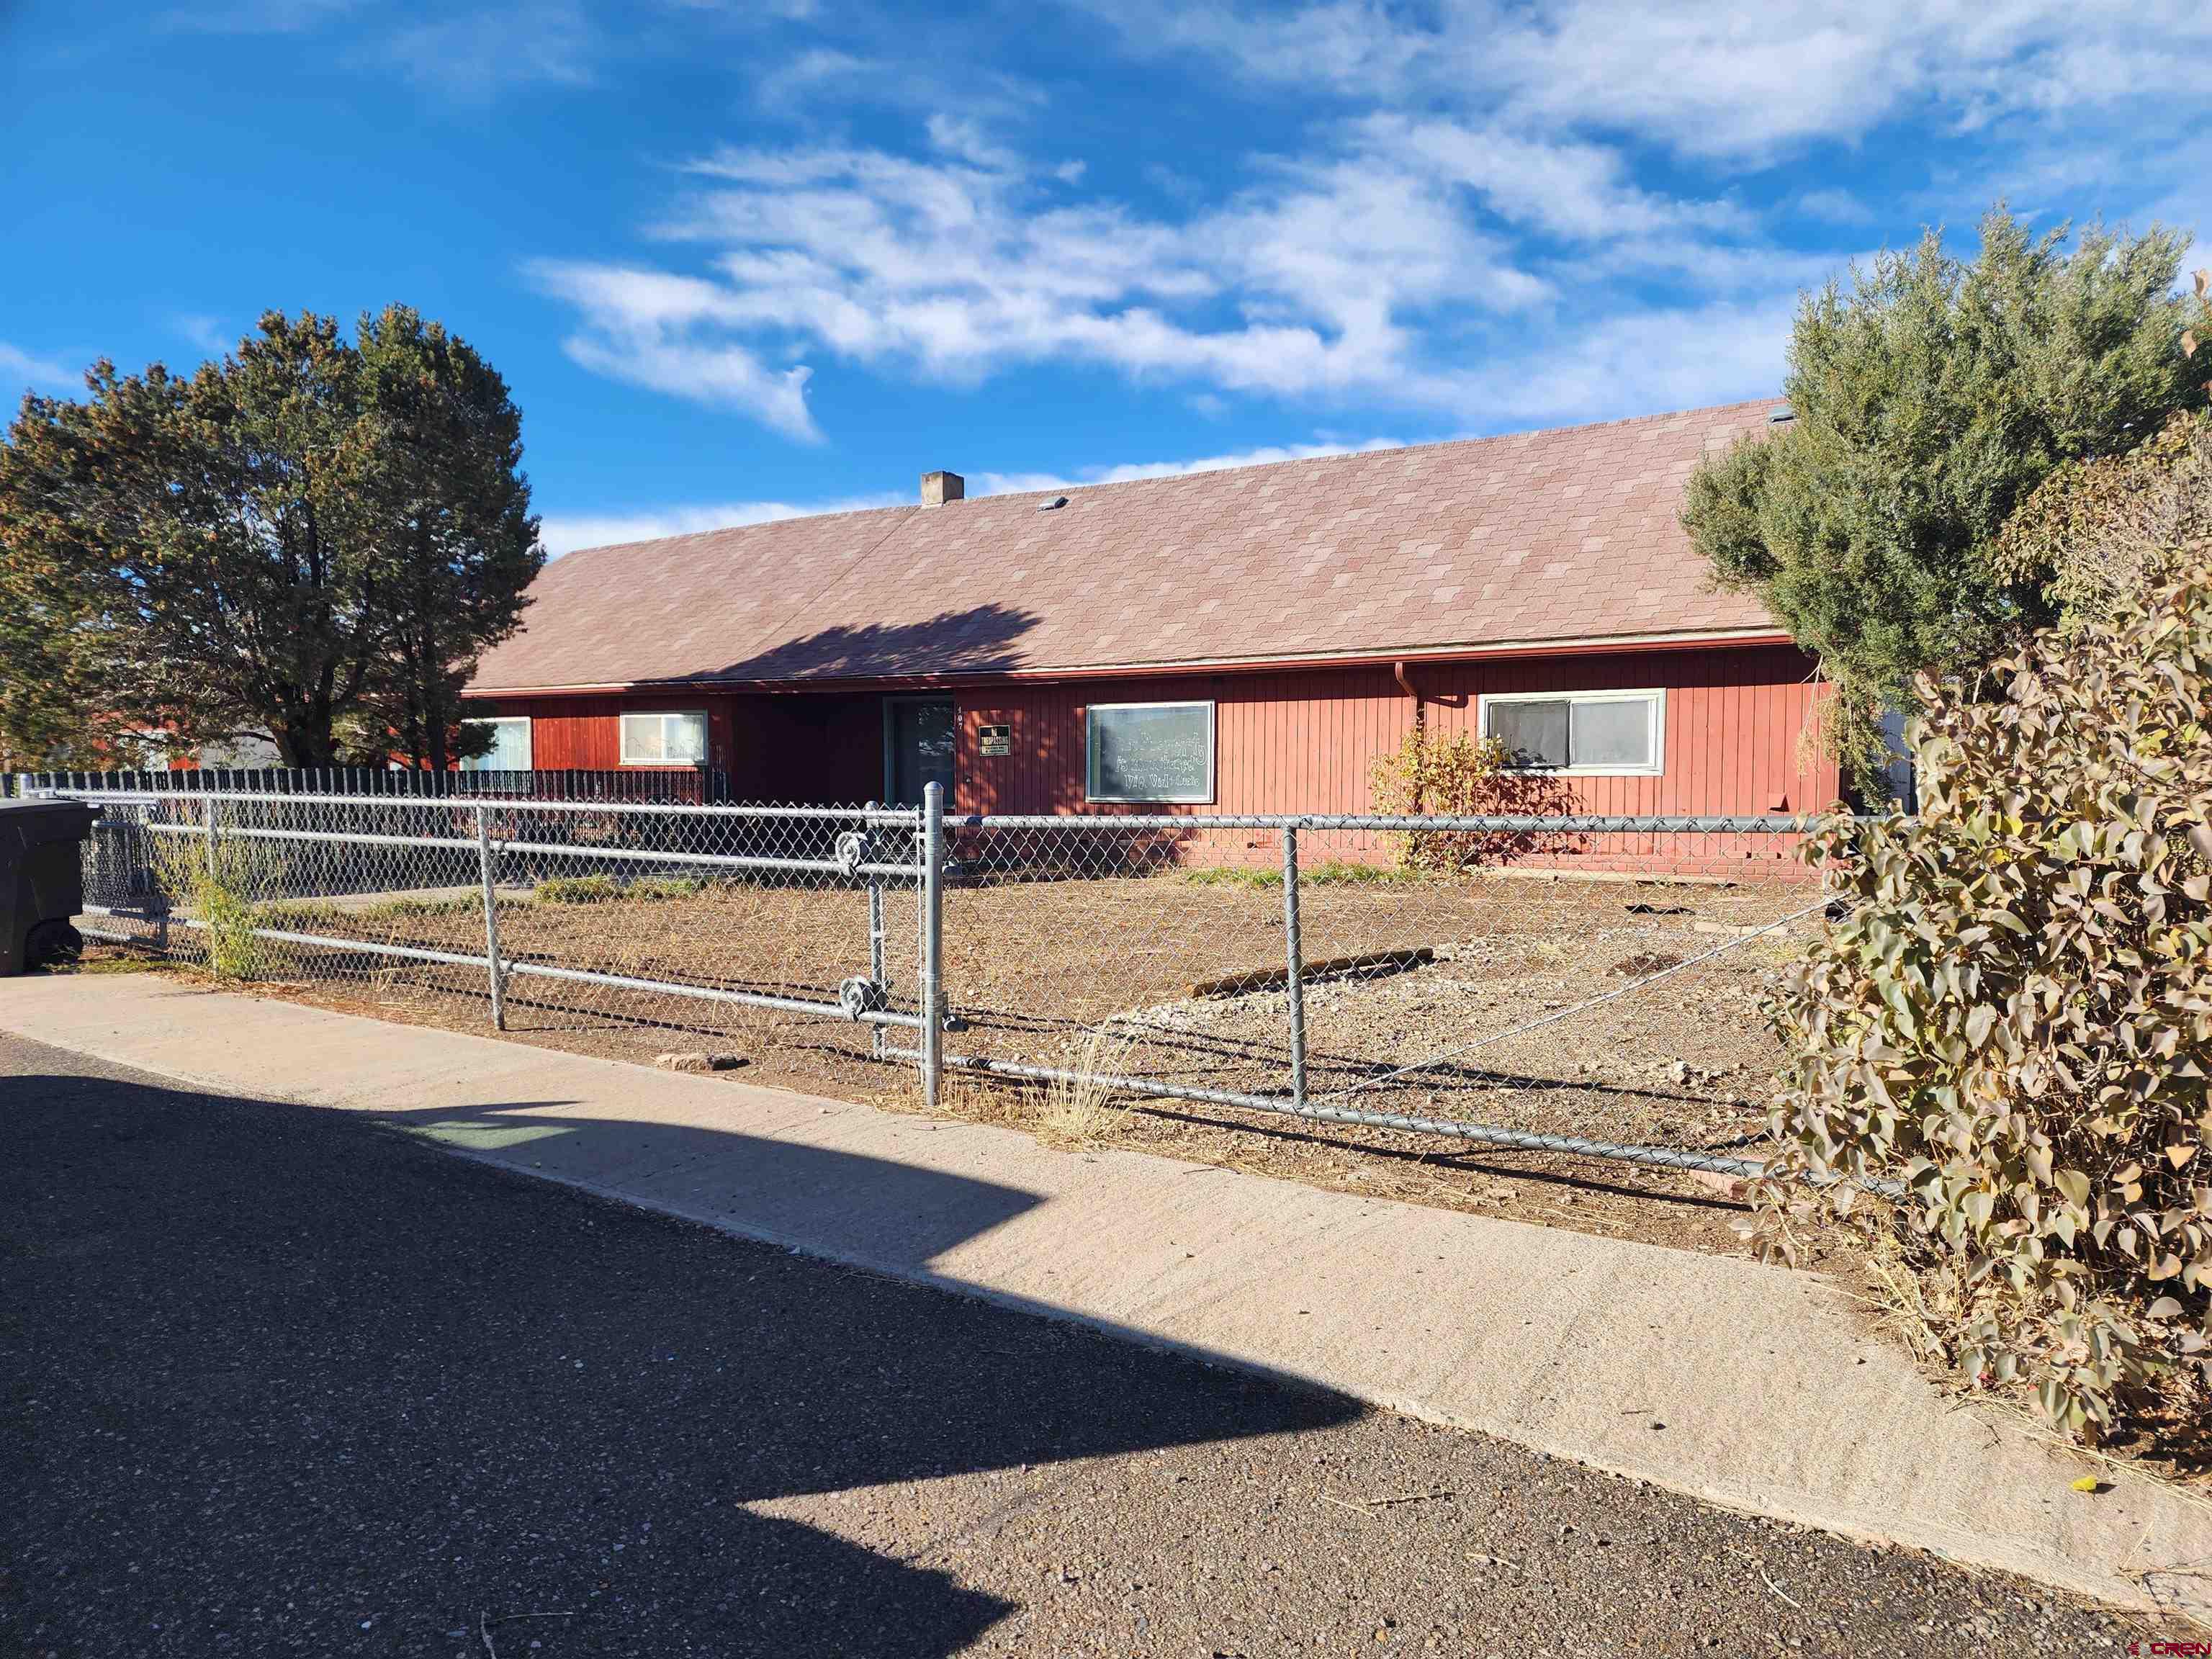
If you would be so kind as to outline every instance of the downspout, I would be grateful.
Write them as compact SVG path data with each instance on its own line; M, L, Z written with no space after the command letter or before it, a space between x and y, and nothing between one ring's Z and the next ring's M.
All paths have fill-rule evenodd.
M1417 815L1425 810L1421 782L1425 759L1425 706L1420 693L1411 679L1408 663L1403 659L1393 662L1394 677L1398 685L1413 700L1413 740L1416 750L1413 793L1409 807Z

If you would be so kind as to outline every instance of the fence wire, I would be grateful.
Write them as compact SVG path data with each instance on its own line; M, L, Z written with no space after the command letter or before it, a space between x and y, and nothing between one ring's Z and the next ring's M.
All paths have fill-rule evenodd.
M917 1028L918 814L854 810L167 793L125 799L107 793L85 859L87 913L80 928L94 937L199 963L229 979L333 985L428 1014L471 1002L502 1029L597 1051L625 1033L674 1051L754 1053L780 1042L803 1042L872 1060L884 1027Z
M807 1087L879 1096L915 1067L928 1097L947 1075L1081 1085L1097 1098L1169 1100L1729 1175L1749 1172L1779 1054L1760 1006L1820 918L1820 887L1796 856L1801 825L1784 818L1428 818L1101 815L942 818L941 804L898 810L173 791L83 793L105 809L86 855L88 933L255 981L296 981L441 1024L479 1019L559 1046L637 1056L647 1048L735 1052ZM942 1021L927 1018L931 983L942 986Z
M1819 916L1818 887L1795 855L1801 825L1784 819L1454 818L971 817L954 823L955 873L945 896L946 979L957 1028L946 1037L948 1066L1036 1081L1085 1079L1100 1090L1671 1167L1746 1175L1779 1054L1759 1007Z

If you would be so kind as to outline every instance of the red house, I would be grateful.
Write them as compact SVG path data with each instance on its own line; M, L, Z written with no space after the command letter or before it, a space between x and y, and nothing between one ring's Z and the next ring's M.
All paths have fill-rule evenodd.
M927 474L918 506L805 518L576 552L547 566L521 633L486 656L471 689L501 722L491 764L600 768L708 765L727 771L735 799L805 803L911 802L935 778L957 811L1041 812L1091 808L1336 812L1370 811L1369 766L1415 729L1493 733L1565 782L1588 811L1747 815L1816 809L1837 795L1836 769L1803 738L1820 705L1813 663L1749 597L1715 592L1678 521L1684 482L1700 458L1787 415L1761 402L1577 428L1069 489L965 500L957 474Z

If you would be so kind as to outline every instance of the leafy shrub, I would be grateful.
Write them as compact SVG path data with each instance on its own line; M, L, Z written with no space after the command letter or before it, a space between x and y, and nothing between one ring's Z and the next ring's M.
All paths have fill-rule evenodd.
M1799 302L1782 393L1795 417L1701 463L1686 486L1682 522L1723 586L1749 590L1819 662L1832 694L1820 729L1860 784L1876 785L1887 768L1879 719L1905 699L1916 670L1972 672L2054 619L2042 583L1998 570L1991 543L2017 505L2063 463L2131 448L2174 411L2205 404L2175 341L2203 307L2173 291L2188 237L2155 227L2138 237L2095 226L2035 233L1999 204L1981 220L1974 258L1956 257L1931 230L1914 249L1885 251Z
M2047 631L1995 670L1988 690L1919 681L1922 713L1910 733L1923 794L1920 818L1820 824L1808 847L1849 905L1789 979L1774 1012L1794 1060L1773 1117L1784 1146L1765 1187L1767 1242L1788 1251L1795 1220L1849 1210L1874 1223L1847 1184L1808 1190L1789 1178L1808 1173L1900 1180L1908 1192L1889 1213L1914 1263L1954 1290L1939 1310L1943 1349L1974 1382L2031 1382L2046 1414L2079 1433L2102 1434L2130 1395L2154 1378L2212 1380L2212 568L2122 603L2068 637Z
M2039 582L2069 633L2110 615L2123 599L2169 579L2172 572L2212 556L2212 416L2200 410L2174 415L2157 434L2134 450L2069 464L2048 477L2008 520L1996 543L1996 566L2008 580Z
M1540 773L1508 771L1511 756L1500 740L1461 733L1442 738L1419 727L1403 746L1370 763L1370 790L1378 814L1454 817L1558 816L1576 810L1571 791L1562 780ZM1557 835L1420 829L1393 836L1402 869L1435 873L1454 872L1565 844Z

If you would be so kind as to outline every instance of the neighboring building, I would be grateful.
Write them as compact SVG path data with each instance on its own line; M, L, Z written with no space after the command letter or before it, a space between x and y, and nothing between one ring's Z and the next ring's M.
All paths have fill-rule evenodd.
M1558 776L1589 811L1699 814L1802 812L1836 796L1837 771L1805 738L1820 703L1813 664L1750 597L1716 592L1678 521L1684 482L1700 458L1770 422L1765 402L1565 429L1048 492L963 500L957 475L927 474L920 506L805 518L569 554L539 576L523 632L487 655L471 690L502 721L489 764L600 768L706 765L727 772L736 799L808 803L910 802L935 778L958 811L1037 812L1092 808L1340 812L1370 810L1369 768L1416 728L1496 733Z

